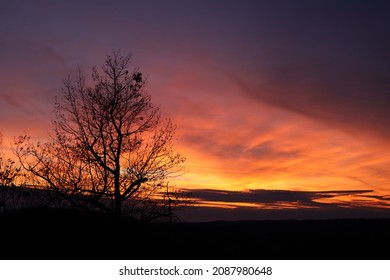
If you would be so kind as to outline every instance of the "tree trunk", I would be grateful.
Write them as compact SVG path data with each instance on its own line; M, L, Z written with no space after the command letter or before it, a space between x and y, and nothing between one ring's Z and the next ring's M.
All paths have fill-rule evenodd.
M122 197L120 191L120 180L119 163L115 172L114 185L115 183L115 204L114 213L119 216L121 214L122 202Z
M122 201L121 197L116 195L115 198L115 206L114 211L115 215L119 216L121 213L121 207Z

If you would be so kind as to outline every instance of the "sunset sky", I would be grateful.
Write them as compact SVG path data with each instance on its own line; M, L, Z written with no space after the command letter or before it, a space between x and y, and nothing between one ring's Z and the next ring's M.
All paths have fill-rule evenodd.
M0 126L3 136L3 149L8 152L14 137L26 133L37 139L45 139L52 128L54 97L59 95L63 79L77 71L78 64L86 74L95 66L100 66L114 48L133 55L132 65L139 68L148 78L147 88L155 105L176 124L177 148L187 159L185 174L171 181L172 185L189 190L203 207L187 210L185 218L192 220L266 218L366 216L390 215L390 171L390 4L386 1L340 1L240 0L100 1L16 1L0 2Z

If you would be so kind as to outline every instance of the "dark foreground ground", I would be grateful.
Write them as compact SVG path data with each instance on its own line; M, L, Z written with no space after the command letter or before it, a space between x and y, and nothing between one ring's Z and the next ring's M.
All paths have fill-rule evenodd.
M114 259L230 259L342 259L389 259L390 245L390 219L310 220L217 222L205 223L149 224L122 219L118 220L108 216L67 210L31 209L5 213L0 216L1 229L0 238L0 259Z

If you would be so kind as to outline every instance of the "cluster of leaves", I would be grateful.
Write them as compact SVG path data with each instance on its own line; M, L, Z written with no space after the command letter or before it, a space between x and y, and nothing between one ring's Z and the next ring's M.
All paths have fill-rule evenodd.
M0 186L13 186L16 180L21 173L21 169L16 164L16 162L8 158L4 158L4 156L0 155Z

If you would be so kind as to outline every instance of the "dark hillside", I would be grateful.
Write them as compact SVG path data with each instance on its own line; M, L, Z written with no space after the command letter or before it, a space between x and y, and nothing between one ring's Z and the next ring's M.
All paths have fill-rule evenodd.
M108 215L70 210L37 208L8 212L1 215L1 230L0 239L2 243L1 259L388 259L387 253L390 249L390 219L358 219L322 220L248 221L200 223L148 224L124 218L118 219Z

